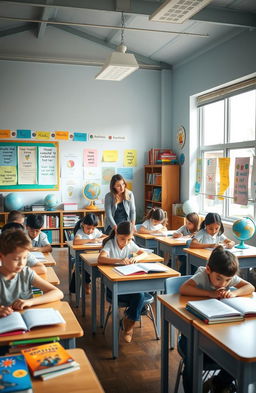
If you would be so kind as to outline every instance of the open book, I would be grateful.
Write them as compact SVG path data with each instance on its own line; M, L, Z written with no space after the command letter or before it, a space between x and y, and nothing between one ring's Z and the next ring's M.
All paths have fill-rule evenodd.
M161 264L155 263L134 263L136 264L132 264L123 266L119 266L114 268L115 270L123 275L133 275L137 274L156 273L167 272L168 268L165 266Z
M234 298L228 298L219 300L217 299L211 299L195 301L189 301L186 306L186 309L201 319L206 323L210 324L228 322L238 321L242 320L247 316L256 316L256 299L247 297L236 297Z
M172 236L174 232L175 233L177 231L173 230L167 230L165 231L164 231L160 233L152 233L149 235L158 236Z
M52 308L41 308L39 309L31 309L27 310L23 313L15 312L5 317L0 318L0 333L10 332L19 330L26 331L30 330L32 328L40 326L45 326L58 324L65 323L65 321L61 315L58 311Z
M41 252L37 251L32 251L31 253L34 257L40 261L45 261L46 259L45 255Z

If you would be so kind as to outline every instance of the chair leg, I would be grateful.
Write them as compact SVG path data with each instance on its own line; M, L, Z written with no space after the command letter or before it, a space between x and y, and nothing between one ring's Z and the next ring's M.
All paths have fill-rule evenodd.
M180 382L180 378L182 374L183 363L183 359L181 359L179 363L179 366L178 367L176 380L175 382L174 393L178 393L179 386Z
M152 320L154 327L156 338L158 341L160 338L158 334L156 324L155 318L152 307L149 303L148 308L149 306L150 318Z
M103 329L103 334L105 334L105 332L108 320L112 312L112 307L110 304L109 306L106 317L104 322Z

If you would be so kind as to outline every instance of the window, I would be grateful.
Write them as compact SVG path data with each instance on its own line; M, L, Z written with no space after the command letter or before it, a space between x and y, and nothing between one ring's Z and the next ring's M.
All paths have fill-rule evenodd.
M199 129L200 141L199 146L200 156L203 160L203 179L201 199L201 210L204 214L210 211L219 213L223 217L230 220L244 216L255 217L256 210L255 205L251 200L251 179L253 156L255 156L256 140L256 91L255 80L251 87L244 92L234 91L228 94L222 94L222 97L216 94L214 99L214 94L210 92L211 98L207 101L204 96L204 103L198 97L199 125ZM217 195L212 196L206 195L206 188L204 183L206 167L206 160L210 158L218 158L221 157L230 157L229 186L224 195L224 199L220 199ZM234 165L236 157L250 157L250 166L248 188L249 186L249 201L247 206L235 204L233 200L234 174ZM217 194L219 189L219 171L217 167Z

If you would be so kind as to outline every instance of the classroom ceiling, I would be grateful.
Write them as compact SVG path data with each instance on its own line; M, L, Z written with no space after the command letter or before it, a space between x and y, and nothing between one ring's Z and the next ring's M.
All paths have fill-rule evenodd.
M28 60L41 61L45 52L49 61L51 57L48 52L55 42L54 56L55 62L68 62L72 59L80 64L102 65L107 53L114 50L121 40L121 16L123 11L124 19L124 43L128 48L128 52L134 53L141 67L167 69L186 61L227 39L248 30L256 29L256 0L209 0L207 5L183 23L176 24L149 20L149 17L165 2L160 0L26 0L14 0L4 1L0 0L0 59L17 59L26 60L25 56L21 58L21 49L25 50ZM93 51L81 54L81 42L90 47L94 47ZM75 48L79 40L79 57L76 53ZM58 44L63 37L66 45ZM24 48L21 48L21 37L23 38Z

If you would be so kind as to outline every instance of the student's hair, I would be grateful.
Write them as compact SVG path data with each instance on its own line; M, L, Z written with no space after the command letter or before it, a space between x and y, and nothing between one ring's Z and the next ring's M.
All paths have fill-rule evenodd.
M221 226L219 230L218 235L222 235L224 232L224 227L222 222L221 219L220 215L217 213L208 213L206 216L204 222L203 220L200 226L200 229L205 229L207 225L209 225L215 223Z
M11 253L15 251L18 247L24 249L29 250L31 246L31 242L30 240L23 230L19 229L15 230L13 227L13 229L5 230L0 236L0 252L4 255L10 254Z
M14 210L12 211L8 214L7 223L11 222L15 222L16 220L25 219L24 213L23 215L20 211L16 210Z
M227 277L231 277L238 273L239 271L239 263L237 258L234 254L220 246L217 246L212 252L209 259L207 264L211 271L214 272L221 274Z
M20 230L24 231L25 229L23 225L19 223L14 222L10 222L6 224L2 227L2 233L3 233L8 230Z
M151 219L159 221L165 226L167 226L168 223L168 219L167 212L163 210L160 208L153 208L148 211L143 220L143 221Z
M87 213L82 219L77 222L74 228L74 235L76 235L77 231L84 225L94 226L95 227L98 225L99 221L99 220L98 216L93 213Z
M194 232L198 231L199 221L199 215L197 213L193 212L188 214L187 213L186 218L187 220L195 226L193 226L193 230Z
M40 229L42 228L44 224L44 220L43 215L39 214L32 214L27 216L26 225L33 229Z
M116 232L115 231L116 230L112 230L109 236L103 240L103 247L104 247L106 243L110 240L115 238L116 233L120 235L130 235L133 231L133 224L129 221L125 221L118 224Z
M127 188L127 184L125 180L120 174L115 174L117 175L113 175L110 182L110 190L116 200L117 192L114 187L116 182L119 181L123 181L125 185L124 195L124 199L127 200L130 198L129 195L128 189Z

